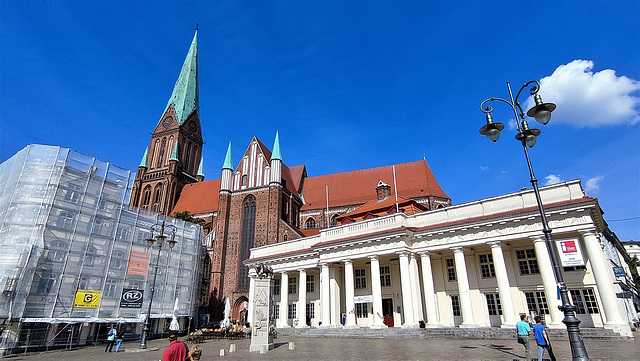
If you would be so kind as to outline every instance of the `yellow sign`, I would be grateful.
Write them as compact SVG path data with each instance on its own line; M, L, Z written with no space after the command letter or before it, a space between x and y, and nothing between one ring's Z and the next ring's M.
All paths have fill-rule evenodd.
M79 290L76 293L73 308L81 308L96 309L99 307L101 295L101 291Z

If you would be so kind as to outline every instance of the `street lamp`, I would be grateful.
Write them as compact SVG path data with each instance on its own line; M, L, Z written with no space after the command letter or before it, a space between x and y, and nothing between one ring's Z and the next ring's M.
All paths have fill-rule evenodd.
M151 290L147 316L144 325L140 348L145 350L147 347L147 340L149 336L150 326L150 317L154 293L155 291L155 286L158 270L160 252L164 242L169 237L165 234L165 230L170 232L170 238L167 242L171 250L177 242L175 240L175 236L177 229L174 225L165 225L164 219L161 223L157 223L150 228L151 232L151 237L146 240L147 245L150 249L157 240L158 246L158 256L156 261L153 281ZM153 236L154 232L158 232L158 235L154 238Z
M500 133L504 128L504 124L494 122L491 112L493 108L486 103L493 101L500 101L509 105L514 113L518 131L515 138L520 141L523 147L530 174L530 181L533 187L541 218L546 246L550 257L562 304L558 308L565 313L563 321L567 328L573 360L588 360L587 352L580 334L579 325L580 321L575 315L575 306L571 305L566 285L564 281L557 252L545 214L538 187L538 182L534 174L528 152L528 148L532 147L536 144L537 136L542 132L538 129L530 128L518 99L522 91L530 85L529 93L534 97L535 106L526 113L528 117L533 117L540 123L544 125L548 123L552 112L557 106L552 103L543 103L542 99L538 92L540 88L539 82L534 80L528 82L521 87L514 100L509 81L507 84L510 100L499 98L489 98L481 103L481 111L486 114L486 124L479 131L494 143L499 139Z

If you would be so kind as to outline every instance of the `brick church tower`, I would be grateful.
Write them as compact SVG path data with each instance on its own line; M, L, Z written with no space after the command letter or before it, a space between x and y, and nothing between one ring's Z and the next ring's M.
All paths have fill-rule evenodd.
M137 177L133 186L130 205L168 215L174 207L184 186L192 183L204 181L201 156L203 143L199 114L199 100L197 46L197 29L170 98L164 111L152 134L150 145L146 149L138 169Z
M288 167L283 164L280 149L278 132L276 134L272 153L257 137L253 137L234 172L232 165L230 144L223 164L218 203L217 225L214 243L210 251L212 267L210 307L215 319L228 296L232 306L232 317L241 321L247 316L243 313L248 297L249 285L248 268L242 262L249 258L249 250L254 247L297 238L302 236L297 229L298 214L303 202L293 182Z

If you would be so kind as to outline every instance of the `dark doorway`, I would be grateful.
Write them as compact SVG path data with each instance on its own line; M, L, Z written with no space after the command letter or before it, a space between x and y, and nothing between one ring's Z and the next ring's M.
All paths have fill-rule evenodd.
M393 300L391 299L383 299L382 302L383 317L387 315L394 317L393 316Z

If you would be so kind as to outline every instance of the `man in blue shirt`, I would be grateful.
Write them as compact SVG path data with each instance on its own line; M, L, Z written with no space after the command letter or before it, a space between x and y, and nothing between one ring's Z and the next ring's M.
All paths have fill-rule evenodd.
M529 343L529 335L532 333L526 314L520 314L521 321L516 324L516 328L518 337L518 343L523 344L525 348L525 357L526 361L530 361L531 359Z
M538 348L538 360L542 361L543 359L544 350L546 349L551 360L556 361L556 359L552 351L551 347L546 330L545 326L541 322L541 316L535 316L536 325L534 327L534 334L537 342Z

